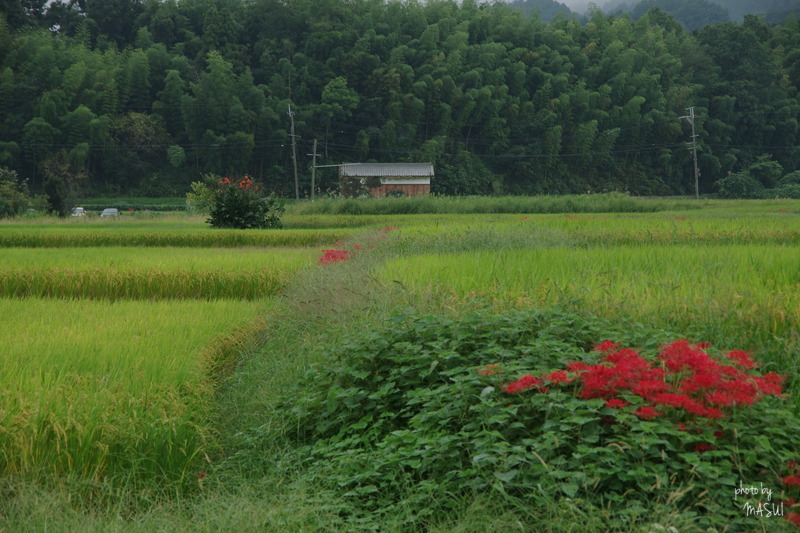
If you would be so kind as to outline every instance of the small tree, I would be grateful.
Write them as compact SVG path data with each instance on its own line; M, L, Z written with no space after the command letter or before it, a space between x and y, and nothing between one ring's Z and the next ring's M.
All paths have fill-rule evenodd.
M20 183L17 175L15 171L0 166L0 218L10 218L20 213L29 204L29 197L25 183Z
M284 211L284 204L282 199L278 198L273 194L265 195L262 189L253 182L248 176L238 180L232 180L227 177L217 181L217 189L214 194L210 217L207 221L214 228L257 229L280 228L282 224L280 218Z
M204 181L191 182L191 187L192 191L186 194L186 200L187 210L191 213L210 214L213 206L217 190L216 185L216 179L212 180L209 176L204 176Z
M765 188L771 188L775 187L783 174L783 169L779 162L773 160L771 154L761 154L756 161L748 167L747 171L753 178L758 180Z
M779 181L777 187L773 192L776 197L781 198L785 198L800 199L800 169L783 176Z

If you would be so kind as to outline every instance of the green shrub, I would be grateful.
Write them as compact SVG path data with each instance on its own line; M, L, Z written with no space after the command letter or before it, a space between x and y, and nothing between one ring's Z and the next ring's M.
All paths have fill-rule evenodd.
M249 177L245 176L242 180L232 180L224 178L218 182L219 187L213 197L213 205L207 222L214 228L256 229L281 228L282 224L280 218L284 211L284 202L273 194L265 196L262 191Z
M796 170L783 176L778 182L779 187L787 185L800 185L800 170Z
M777 198L800 199L800 183L787 183L776 188L772 190L773 195Z
M719 196L723 198L738 199L759 199L765 197L766 191L762 183L753 177L747 171L730 174L724 178L715 182L719 189Z
M775 197L780 198L800 199L800 170L795 171L784 175L778 182L778 186L772 191Z
M556 311L537 310L494 315L482 311L456 319L441 317L400 317L384 330L361 333L336 349L296 387L296 391L282 406L287 414L282 432L293 437L293 451L285 461L287 470L305 466L304 476L323 488L317 497L355 520L401 520L406 530L424 530L476 494L492 494L512 504L540 508L555 499L602 509L617 527L648 522L654 505L671 505L699 527L746 528L753 522L732 499L738 483L764 485L774 490L773 503L786 494L780 476L786 476L787 461L797 459L795 441L800 425L780 397L765 395L752 405L735 407L721 419L695 417L675 408L666 415L649 419L647 410L619 409L604 397L583 394L575 382L562 387L559 371L571 364L610 366L592 346L611 336L652 354L674 336L635 324L612 325L604 321ZM251 453L241 452L236 458L252 461L260 451L261 428L248 437ZM527 373L541 377L543 387L510 387L525 381ZM636 399L628 391L621 398L632 404Z

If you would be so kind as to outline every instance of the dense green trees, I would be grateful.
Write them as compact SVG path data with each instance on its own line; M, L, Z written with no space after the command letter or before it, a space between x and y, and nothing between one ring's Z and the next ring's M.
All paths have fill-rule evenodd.
M310 192L309 154L318 139L318 165L358 161L435 161L437 173L433 189L450 194L489 193L554 193L624 190L637 194L690 193L694 186L687 107L695 107L702 193L720 192L723 178L745 171L750 178L765 153L784 173L760 184L768 191L797 185L781 179L800 169L800 66L800 20L791 16L774 26L757 17L705 26L691 34L665 10L654 8L634 18L591 11L585 21L559 14L550 23L503 3L488 5L471 0L388 1L374 0L91 0L51 3L6 0L0 3L0 164L13 168L38 192L48 180L62 180L70 191L181 194L202 174L251 175L276 190L293 191L289 105L293 109L302 191ZM318 169L317 178L323 189L335 186L335 169Z

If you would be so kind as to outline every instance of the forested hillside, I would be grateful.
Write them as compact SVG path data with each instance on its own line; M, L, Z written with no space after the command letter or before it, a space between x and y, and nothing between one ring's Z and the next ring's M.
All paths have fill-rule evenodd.
M757 17L705 27L692 34L660 9L647 12L636 21L592 11L586 24L565 16L549 24L502 3L486 6L475 1L285 0L83 0L46 6L43 1L2 1L0 25L0 165L13 169L37 191L49 177L84 193L180 194L203 173L250 175L281 192L294 194L290 110L293 114L302 195L309 193L313 143L318 140L317 165L364 161L433 161L436 169L433 191L450 194L501 193L556 193L623 190L636 194L674 194L695 192L687 107L695 107L701 193L716 193L718 180L758 162L780 164L783 175L800 168L800 101L800 20L791 16L773 27ZM316 177L323 190L335 186L335 168L320 168Z
M765 19L766 23L780 23L790 15L800 16L800 4L795 0L643 0L637 1L628 2L607 2L603 8L604 12L616 15L628 12L635 21L652 8L659 8L680 21L686 29L693 30L698 29L706 25L732 21L742 22L746 15L756 15ZM529 0L533 1L547 1L545 0Z
M568 6L554 0L514 0L509 2L512 7L522 9L525 14L538 16L542 20L546 22L551 22L559 15L572 15L573 13Z

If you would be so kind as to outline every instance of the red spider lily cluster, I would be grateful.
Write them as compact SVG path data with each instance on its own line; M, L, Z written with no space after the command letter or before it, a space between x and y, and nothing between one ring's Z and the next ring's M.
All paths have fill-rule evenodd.
M328 265L334 263L343 262L348 260L356 253L364 249L364 247L359 244L355 244L352 250L342 249L322 249L323 256L318 259L318 264L323 265ZM379 237L380 240L385 239L388 232L398 229L397 227L391 226L382 227ZM340 246L344 243L340 241L334 244L334 246ZM368 248L374 248L375 244L371 243Z
M788 461L787 465L788 469L793 473L783 478L783 483L789 486L795 486L800 488L800 464L796 461Z
M526 390L546 395L553 386L571 386L579 398L587 400L597 399L604 400L604 408L619 410L630 409L640 420L651 420L662 418L683 420L689 423L677 423L678 430L700 432L697 422L705 420L703 425L728 416L733 408L749 406L766 396L781 396L783 377L773 373L758 375L751 371L757 366L748 353L740 350L733 350L715 359L707 353L708 343L692 344L682 339L663 346L657 358L645 359L639 352L610 341L603 341L594 348L602 359L597 363L571 362L562 370L539 376L527 374L502 386L504 393L519 394ZM782 481L787 490L800 489L800 462L788 461L790 474L783 477ZM501 373L502 369L496 364L479 369L478 374L486 376ZM717 449L713 444L701 442L693 445L693 451L700 453ZM794 525L800 526L800 512L787 512L784 518ZM800 508L800 503L793 497L782 502L790 508ZM727 434L718 426L713 435L719 440ZM604 421L614 424L614 419L605 416Z
M539 379L528 374L504 386L503 391L513 394L529 389L546 392L547 386L573 382L578 383L578 396L584 399L606 399L606 408L621 409L627 407L629 402L619 396L640 397L646 403L635 410L636 416L649 420L660 416L670 409L697 417L716 419L726 416L726 410L735 406L751 405L765 395L781 395L782 376L772 373L757 377L744 372L756 366L747 353L739 350L732 351L725 355L731 364L725 364L711 357L705 350L709 344L691 344L685 340L679 340L663 347L655 364L642 357L638 352L629 348L620 348L617 343L605 341L596 346L595 350L603 355L602 361L594 365L578 362L569 363L566 368Z
M794 487L800 490L800 464L796 461L788 461L787 465L790 474L782 478L782 481L788 490ZM794 525L800 527L800 512L790 511L792 512L786 512L785 519ZM791 509L797 509L800 511L800 501L792 497L790 497L783 501L784 504Z
M318 259L318 264L328 264L346 261L350 256L350 251L345 249L339 250L333 249L321 250L325 254Z

